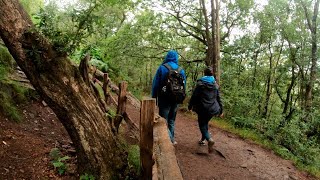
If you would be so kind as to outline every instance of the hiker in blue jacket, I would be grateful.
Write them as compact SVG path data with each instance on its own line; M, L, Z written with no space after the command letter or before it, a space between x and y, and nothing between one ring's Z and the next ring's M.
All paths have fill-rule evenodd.
M164 61L162 63L157 70L157 71L154 77L152 87L152 97L157 99L157 104L159 108L159 115L164 118L166 119L169 132L169 136L171 141L174 145L178 143L174 140L174 136L175 122L177 112L178 104L179 102L174 101L173 98L169 98L162 93L163 91L164 84L166 83L169 72L168 66L173 69L176 70L180 70L179 72L183 78L184 90L186 86L186 80L185 71L179 67L178 62L178 53L174 50L170 50L165 57Z
M195 111L198 115L198 122L200 131L202 135L198 145L205 145L205 139L208 143L208 149L209 153L213 152L213 148L214 142L210 135L208 131L208 124L210 120L213 116L222 116L223 108L220 97L217 83L215 83L215 79L213 76L213 71L212 67L207 67L204 71L204 76L197 81L197 84L194 90L191 98L189 102L188 109Z

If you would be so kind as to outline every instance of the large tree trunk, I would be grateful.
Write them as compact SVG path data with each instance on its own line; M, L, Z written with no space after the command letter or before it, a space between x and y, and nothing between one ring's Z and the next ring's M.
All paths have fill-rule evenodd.
M218 84L221 84L221 77L220 79L221 73L220 55L220 44L221 40L220 35L220 20L219 16L220 12L220 0L215 0L215 5L214 14L216 14L215 24L216 24L215 28L216 40L215 42L216 46L215 45L216 49L216 72L215 76Z
M93 174L102 179L122 178L127 167L127 157L126 152L122 149L117 137L113 133L111 129L110 123L107 119L105 113L99 105L98 101L89 86L87 86L81 76L77 67L73 66L69 59L64 55L56 51L53 46L34 29L31 21L27 14L23 9L18 0L0 0L0 35L17 63L25 73L33 86L42 97L54 111L68 132L74 144L78 154L79 172Z
M206 2L203 0L199 0L200 4L205 23L205 37L207 49L206 50L206 55L205 62L207 66L212 66L216 80L219 84L220 80L220 32L219 27L220 29L219 22L219 9L220 4L218 0L211 0L211 19L208 18L207 8L206 7ZM210 28L211 25L211 30Z
M208 18L206 5L204 0L200 0L200 4L205 23L205 39L207 48L206 51L206 55L205 62L206 66L212 66L212 64L214 61L214 46L211 34L209 27L209 18Z
M311 34L311 42L312 46L311 51L311 63L310 76L309 80L306 85L305 100L305 107L308 113L309 112L310 112L312 108L312 93L316 79L317 75L317 19L319 8L319 6L320 0L316 0L314 7L313 16L311 19L309 16L307 8L305 4L303 4L304 12L305 10L306 17Z

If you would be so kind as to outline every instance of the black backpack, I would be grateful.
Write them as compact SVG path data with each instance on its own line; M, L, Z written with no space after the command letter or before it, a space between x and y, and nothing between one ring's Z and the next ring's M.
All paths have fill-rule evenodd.
M165 81L163 83L161 90L161 95L163 96L172 102L174 102L180 104L182 103L186 96L185 89L184 78L180 73L182 69L180 66L178 69L172 69L172 68L169 64L165 63L164 65L169 71Z

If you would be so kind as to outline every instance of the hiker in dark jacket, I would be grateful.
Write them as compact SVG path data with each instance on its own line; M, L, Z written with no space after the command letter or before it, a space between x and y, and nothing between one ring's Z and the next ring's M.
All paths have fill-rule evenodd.
M201 132L202 136L199 142L199 145L205 145L205 140L207 140L209 153L213 151L214 142L210 135L208 131L208 123L213 116L218 116L222 115L223 108L220 97L217 82L216 84L213 75L213 70L211 67L207 67L204 71L204 76L197 81L197 84L194 90L187 109L195 111L198 115L198 120L199 128Z
M154 77L152 87L152 96L153 98L157 98L157 102L159 109L159 115L164 118L166 119L168 127L169 132L169 136L173 144L176 144L176 140L175 142L174 137L175 122L178 105L178 103L173 101L170 99L161 94L161 90L165 81L166 81L169 70L165 65L165 64L169 65L172 69L179 69L178 60L178 53L173 50L169 50L163 62L159 67ZM183 76L184 82L184 88L186 85L185 83L186 79L185 72L183 69L179 72Z

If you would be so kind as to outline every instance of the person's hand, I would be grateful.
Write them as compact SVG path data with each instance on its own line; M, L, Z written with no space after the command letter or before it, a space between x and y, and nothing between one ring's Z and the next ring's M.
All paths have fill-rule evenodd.
M221 118L224 118L224 113L222 113L218 116Z

